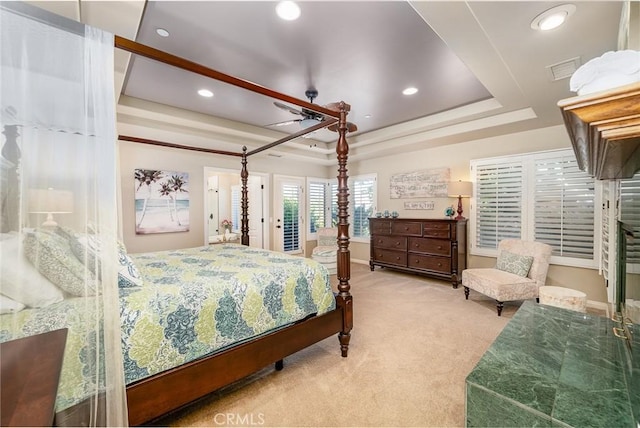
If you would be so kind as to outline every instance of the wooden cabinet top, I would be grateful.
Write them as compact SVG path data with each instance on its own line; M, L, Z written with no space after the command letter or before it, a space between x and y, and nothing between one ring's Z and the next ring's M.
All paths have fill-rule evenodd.
M433 222L437 222L456 223L460 221L465 222L468 220L466 219L461 220L449 219L425 218L411 218L399 217L395 218L387 217L389 218L381 217L372 217L368 219L371 221L389 221L412 222L422 222L426 223Z
M580 168L597 179L615 179L632 177L640 168L640 82L608 90L562 100L558 103Z

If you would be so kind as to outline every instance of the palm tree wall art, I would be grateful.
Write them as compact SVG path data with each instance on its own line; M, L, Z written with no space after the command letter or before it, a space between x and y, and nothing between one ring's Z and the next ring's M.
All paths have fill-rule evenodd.
M158 170L136 169L134 173L135 185L136 234L166 233L175 232L184 232L189 230L189 210L188 173Z

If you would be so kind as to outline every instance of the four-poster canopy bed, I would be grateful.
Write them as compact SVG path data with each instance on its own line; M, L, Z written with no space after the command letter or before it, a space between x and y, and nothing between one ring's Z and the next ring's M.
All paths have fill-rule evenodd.
M12 266L10 254L22 270L38 277L38 290L47 290L48 296L30 295L39 301L0 315L0 342L69 329L56 404L55 424L63 426L107 425L111 406L120 406L113 389L103 384L109 375L105 352L120 354L119 346L104 349L96 336L111 334L109 325L115 328L118 304L129 425L139 425L158 418L272 364L282 370L283 358L337 333L342 357L347 356L353 323L348 226L347 144L346 133L356 128L345 120L350 106L342 102L323 107L250 83L115 35L115 47L269 97L317 112L325 118L318 124L258 148L236 152L185 146L120 135L119 140L239 157L241 161L241 245L229 244L171 251L127 255L123 245L117 249L117 257L135 261L143 275L138 276L139 283L120 285L121 273L110 270L118 264L105 248L115 249L113 201L107 195L115 195L115 183L109 193L102 187L86 191L88 184L78 175L76 197L85 188L87 201L103 201L92 218L100 220L97 230L88 226L89 217L80 215L73 228L58 226L50 230L29 222L20 207L30 202L25 197L27 172L57 181L64 162L46 159L53 167L45 173L27 163L41 150L62 146L47 143L54 137L72 140L60 156L72 157L74 149L107 147L112 154L115 137L101 140L103 133L38 125L42 130L42 141L25 128L21 147L18 143L18 125L3 121L4 142L0 159L2 224L0 252L3 258L0 291L8 294L9 284L6 273ZM248 208L248 157L324 127L337 132L338 190L338 217L337 294L332 291L327 270L313 260L249 247ZM89 166L85 179L93 185L92 175L115 176L109 159L97 157L100 166ZM244 320L243 308L228 308L252 299L254 320ZM14 277L19 296L33 283L22 273ZM102 329L104 295L112 295L108 314L113 320ZM108 360L116 378L122 375L119 356ZM158 349L149 344L150 331L139 327L142 322L160 339ZM94 104L92 112L110 126L115 123ZM81 101L93 93L78 85ZM258 286L249 297L241 292L253 285ZM75 289L70 288L69 280L80 281ZM224 318L225 313L235 317L231 323ZM83 34L85 28L75 28L72 32ZM99 281L110 286L99 287ZM48 101L55 99L47 92ZM191 324L183 330L185 321Z
M348 104L341 102L324 107L301 100L244 80L236 78L153 48L116 36L114 47L248 90L322 114L325 119L318 124L251 151L244 147L241 153L185 146L133 137L120 135L119 140L232 156L241 157L241 244L249 246L248 205L248 157L327 126L338 134L336 150L338 166L338 219L337 292L335 296L335 309L322 315L316 315L216 353L127 385L127 399L130 425L137 425L151 420L274 363L281 370L283 358L304 348L337 333L342 357L347 356L353 321L352 297L350 291L350 257L348 227L348 194L347 173L348 145L345 133L355 131L355 126L346 120L350 108Z

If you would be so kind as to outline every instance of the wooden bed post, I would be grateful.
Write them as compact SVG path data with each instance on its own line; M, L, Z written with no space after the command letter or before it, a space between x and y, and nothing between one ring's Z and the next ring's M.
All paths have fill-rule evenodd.
M350 264L348 206L348 186L347 163L349 149L346 137L348 127L346 118L351 106L341 101L338 105L340 112L340 116L338 124L338 131L339 135L336 150L338 165L338 174L337 178L338 186L338 244L337 263L338 293L336 300L338 306L342 308L343 314L342 330L339 334L342 356L347 357L351 331L353 326L353 315L352 296L350 292Z
M242 158L241 181L242 185L241 192L241 244L244 245L249 246L249 237L248 230L249 232L248 219L248 193L247 184L248 180L247 159L247 147L243 145L242 152Z
M20 189L18 177L18 166L20 161L21 153L17 143L17 139L19 135L17 125L5 125L2 132L5 135L6 139L1 151L3 158L11 163L8 165L3 165L0 189L2 189L2 193L0 196L2 204L2 219L0 228L0 232L19 231Z

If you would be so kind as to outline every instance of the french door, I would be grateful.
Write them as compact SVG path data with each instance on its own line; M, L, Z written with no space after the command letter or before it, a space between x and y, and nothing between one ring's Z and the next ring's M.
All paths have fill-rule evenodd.
M275 230L276 250L292 254L299 254L303 253L303 247L304 239L303 235L304 229L303 221L304 217L304 197L303 193L304 183L304 178L294 177L274 176L275 192Z

